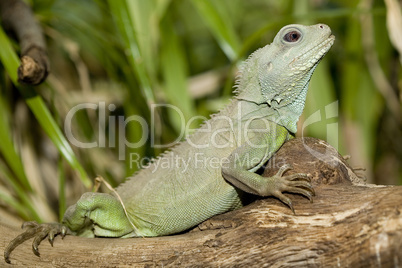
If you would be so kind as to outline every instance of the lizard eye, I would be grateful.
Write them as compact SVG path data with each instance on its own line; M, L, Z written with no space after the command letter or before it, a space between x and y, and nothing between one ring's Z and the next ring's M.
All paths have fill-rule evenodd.
M287 33L283 36L284 41L289 42L297 42L300 38L301 37L301 33L297 31L291 31Z

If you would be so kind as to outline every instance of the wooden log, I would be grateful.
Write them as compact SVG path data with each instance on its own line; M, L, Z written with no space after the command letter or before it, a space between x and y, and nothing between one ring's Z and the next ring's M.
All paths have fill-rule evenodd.
M289 194L294 204L296 215L285 205L274 198L260 199L241 209L214 217L185 233L166 237L121 239L99 238L93 239L68 236L63 240L56 238L53 249L45 240L40 247L41 257L34 256L31 250L31 244L27 242L17 248L11 255L11 262L20 266L58 267L65 266L72 267L95 266L99 267L144 266L218 266L226 267L239 266L251 266L288 267L292 266L313 267L395 267L402 266L402 187L368 185L358 178L342 157L334 149L324 142L316 139L294 139L283 146L267 166L265 175L273 174L285 162L290 164L295 168L287 173L309 172L313 177L316 195L312 204L303 196ZM0 249L4 248L20 231L1 220L0 225L1 242Z

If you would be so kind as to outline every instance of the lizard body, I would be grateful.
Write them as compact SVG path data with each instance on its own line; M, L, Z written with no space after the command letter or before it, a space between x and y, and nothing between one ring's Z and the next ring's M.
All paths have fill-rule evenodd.
M293 137L296 131L296 124L303 110L309 82L315 68L321 59L333 44L334 38L329 27L323 24L317 24L312 26L290 25L283 27L276 36L273 43L254 52L243 65L235 96L229 105L206 122L190 137L165 153L128 179L116 189L119 198L111 194L97 193L85 193L75 205L68 208L61 223L46 224L26 223L29 228L9 244L5 251L5 259L8 263L11 250L30 237L35 237L33 244L34 253L39 256L38 245L47 235L51 244L56 234L70 234L91 237L123 237L160 236L182 232L215 215L238 208L243 206L241 193L245 192L262 196L275 196L285 203L293 210L291 200L281 193L285 191L302 194L310 199L314 192L306 174L282 175L290 168L286 164L274 177L264 178L255 173L281 146L285 141Z

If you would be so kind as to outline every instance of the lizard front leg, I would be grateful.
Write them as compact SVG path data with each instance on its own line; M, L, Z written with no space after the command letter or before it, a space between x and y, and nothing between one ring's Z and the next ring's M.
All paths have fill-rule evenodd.
M290 198L281 193L286 192L301 194L306 197L311 201L314 191L310 182L310 177L306 174L301 174L283 175L292 167L289 165L285 165L280 168L276 175L269 177L263 177L253 172L267 162L271 156L275 153L286 140L288 134L287 129L277 126L274 132L264 132L257 134L254 133L248 142L234 150L228 158L228 164L222 167L222 174L224 178L237 188L249 193L261 196L272 196L276 197L289 206L293 213L295 212Z
M34 238L32 248L35 255L40 256L38 248L41 241L47 237L52 246L54 237L59 234L63 237L67 234L89 237L118 237L129 236L133 231L133 227L127 217L119 200L111 195L103 193L85 193L75 205L69 207L63 217L62 223L47 223L39 224L35 222L25 222L22 227L26 230L9 243L5 250L4 255L5 261L10 263L9 257L11 252L19 245L31 238Z

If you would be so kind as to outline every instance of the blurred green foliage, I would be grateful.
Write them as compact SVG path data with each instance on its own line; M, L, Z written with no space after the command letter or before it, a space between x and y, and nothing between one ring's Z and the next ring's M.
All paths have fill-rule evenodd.
M383 1L275 0L83 0L33 0L28 1L42 26L47 39L51 64L51 74L45 83L36 88L37 98L44 99L47 109L40 100L33 104L13 86L16 72L8 71L7 66L16 59L7 59L13 53L5 53L1 60L4 71L0 77L0 202L12 212L25 219L52 220L64 213L66 203L74 202L85 189L79 180L99 174L116 186L148 161L166 149L154 145L171 143L197 127L203 120L226 104L230 97L238 65L254 50L269 43L282 26L292 23L314 24L318 22L328 24L337 38L334 46L318 67L312 79L305 111L299 123L298 135L313 136L329 141L343 154L351 155L351 165L366 167L365 175L372 183L401 183L402 144L400 102L392 109L386 99L377 78L382 72L396 99L400 100L401 68L397 53L389 39L391 28L386 25L387 10ZM72 142L73 151L64 152L61 158L60 130L64 130L67 139L71 142L71 136L82 142L97 142L96 146L81 149ZM65 124L75 106L87 103L94 104L76 112L71 121L71 128ZM8 47L9 40L0 39L0 48ZM143 143L143 146L128 146L133 143ZM18 52L18 45L13 41L13 48ZM71 160L78 158L81 165ZM159 104L172 104L174 108ZM66 126L72 131L69 135Z

